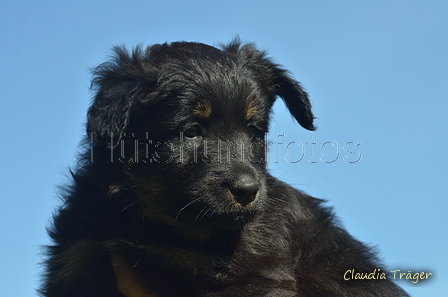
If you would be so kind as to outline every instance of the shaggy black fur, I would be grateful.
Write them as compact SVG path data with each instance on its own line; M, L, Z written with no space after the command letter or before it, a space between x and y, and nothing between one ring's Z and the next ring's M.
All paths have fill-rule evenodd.
M304 128L313 130L313 116L307 93L281 68L250 44L234 41L220 49L198 43L177 42L150 46L145 51L138 47L130 54L123 48L116 48L110 61L95 68L92 86L96 94L88 112L87 131L83 154L76 169L72 172L73 182L63 193L63 204L57 212L49 233L55 244L48 248L45 279L40 294L49 297L127 297L150 296L168 297L209 296L408 296L390 280L343 280L346 270L370 273L382 267L370 248L355 239L339 226L330 209L324 206L321 200L308 196L269 175L266 170L266 135L272 106L277 97L282 98L292 115ZM139 288L143 295L138 295L131 288Z

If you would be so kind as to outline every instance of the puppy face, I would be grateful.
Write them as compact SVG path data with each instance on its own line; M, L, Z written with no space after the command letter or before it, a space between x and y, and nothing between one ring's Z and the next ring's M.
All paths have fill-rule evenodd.
M273 63L250 44L243 45L236 41L220 49L197 43L178 43L155 45L143 52L137 48L130 56L125 50L117 48L115 59L96 68L93 86L96 90L95 100L89 110L87 130L95 146L111 148L114 152L113 162L127 174L125 184L132 189L148 216L156 216L192 224L202 224L232 227L241 225L262 209L268 199L266 181L266 135L269 125L269 114L277 96L281 97L292 114L303 127L313 129L313 117L307 95L296 81L292 80L283 69Z

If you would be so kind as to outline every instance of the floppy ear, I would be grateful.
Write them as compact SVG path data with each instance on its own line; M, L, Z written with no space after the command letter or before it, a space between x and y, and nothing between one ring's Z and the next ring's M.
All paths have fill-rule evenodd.
M313 123L314 117L311 109L311 105L308 96L299 83L290 77L287 72L278 65L274 63L267 57L266 53L256 49L255 45L250 43L242 45L237 38L228 45L223 47L224 51L237 57L242 63L253 71L261 84L271 96L271 104L273 104L277 95L283 99L289 111L301 126L309 130L315 130Z
M314 116L311 109L311 104L309 100L308 95L303 89L300 84L300 83L291 78L285 71L273 64L273 74L274 89L273 93L277 95L283 99L288 109L293 116L298 122L301 126L309 130L315 130L315 127L313 123Z
M96 92L91 106L88 111L86 131L96 145L115 147L119 142L129 123L129 119L132 111L136 109L140 101L146 92L154 78L155 71L151 70L148 62L140 48L135 48L131 56L123 47L115 47L113 56L110 61L102 64L93 70L94 77L91 88Z

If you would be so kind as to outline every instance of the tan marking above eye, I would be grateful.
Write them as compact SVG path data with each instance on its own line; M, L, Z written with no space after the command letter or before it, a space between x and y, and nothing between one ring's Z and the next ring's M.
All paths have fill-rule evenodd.
M210 117L212 112L212 108L209 101L199 101L194 108L193 111L194 114L198 115L203 118L208 118Z
M255 101L257 101L253 98L252 98L248 100L245 110L245 118L246 120L250 120L253 117L258 113L258 107Z

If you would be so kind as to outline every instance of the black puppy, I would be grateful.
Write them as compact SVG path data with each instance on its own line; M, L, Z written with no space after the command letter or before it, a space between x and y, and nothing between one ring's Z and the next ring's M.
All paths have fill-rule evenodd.
M93 87L95 91L94 101L88 112L86 145L78 166L72 173L73 181L63 194L64 203L55 216L49 232L55 244L48 248L45 280L41 290L42 296L53 297L233 296L408 296L392 282L381 277L382 267L370 248L351 237L334 219L331 210L322 205L322 201L303 194L269 175L266 170L266 139L271 109L277 96L283 99L292 115L304 128L313 130L313 116L307 94L282 68L272 62L252 45L234 41L221 50L204 44L182 42L150 46L144 51L137 47L131 55L124 48L116 48L114 58L94 70ZM376 279L358 280L355 275L372 274Z

